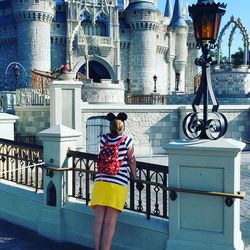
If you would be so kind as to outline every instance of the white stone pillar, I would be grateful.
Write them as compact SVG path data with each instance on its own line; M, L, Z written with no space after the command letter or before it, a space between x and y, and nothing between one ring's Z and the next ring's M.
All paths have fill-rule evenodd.
M14 140L14 124L19 118L18 116L12 115L5 113L0 113L0 138L3 139Z
M65 126L70 127L80 132L82 131L81 124L81 102L82 104L81 96L81 92L82 82L73 80L74 73L70 72L60 76L60 80L53 81L49 86L50 92L50 101L51 99L50 108L50 125L51 127L55 126L59 124L63 124ZM82 147L83 141L82 137L79 137L77 144L79 149Z
M68 189L72 184L72 179L70 173L66 173L65 171L53 171L45 169L44 172L44 180L43 184L44 188L44 207L41 212L41 215L39 219L38 228L39 233L47 237L52 238L56 240L63 240L62 227L61 209L67 200L69 191ZM44 151L44 160L46 167L61 168L71 168L71 161L68 161L67 154L68 149L75 150L76 148L76 142L78 138L81 134L77 131L60 124L56 126L40 132L39 131L38 136L43 143Z
M235 198L232 207L227 206L224 197L212 196L189 193L185 193L177 192L177 197L174 201L170 199L169 230L169 238L166 248L168 250L244 250L244 245L242 239L240 228L240 200ZM220 139L215 141L209 140L184 140L170 143L166 147L169 157L169 186L178 188L228 193L235 194L240 191L240 159L241 151L246 144L230 139Z

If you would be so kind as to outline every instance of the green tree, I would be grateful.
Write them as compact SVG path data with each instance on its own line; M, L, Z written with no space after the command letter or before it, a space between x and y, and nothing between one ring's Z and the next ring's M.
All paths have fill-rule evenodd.
M217 59L218 57L218 53L220 53L220 63L223 63L227 61L228 59L225 55L224 57L221 48L219 51L217 47L215 49L210 50L210 55L213 59Z
M239 47L237 52L231 55L231 57L233 65L234 68L238 68L240 65L244 64L244 53L243 49Z

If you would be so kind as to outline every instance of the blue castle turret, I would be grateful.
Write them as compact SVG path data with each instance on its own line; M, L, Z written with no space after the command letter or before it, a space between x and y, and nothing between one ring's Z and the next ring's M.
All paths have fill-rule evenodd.
M185 74L187 58L188 50L187 44L183 41L187 41L188 31L188 27L183 17L182 11L182 7L180 1L181 0L175 0L175 3L173 15L169 25L170 32L172 33L171 40L172 38L175 42L174 41L175 47L175 51L172 50L175 56L171 58L173 58L174 67L175 75L175 80L172 84L172 89L176 91L186 92L185 91Z
M172 14L172 9L171 0L167 0L165 8L164 15L166 17L171 18L173 13Z

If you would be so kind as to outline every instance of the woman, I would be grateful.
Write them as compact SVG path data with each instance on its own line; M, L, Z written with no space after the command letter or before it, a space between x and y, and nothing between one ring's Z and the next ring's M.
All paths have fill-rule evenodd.
M113 175L98 173L96 175L91 198L90 207L94 208L95 213L94 228L93 227L95 250L110 250L111 248L112 241L115 231L115 227L118 215L123 209L127 198L128 188L128 167L129 165L132 180L137 180L136 171L136 160L134 154L134 148L132 138L127 134L126 137L120 144L118 153L119 155L119 161L122 162L118 175ZM112 113L108 113L107 118L110 122L110 132L107 137L104 134L101 138L100 145L101 148L105 145L106 137L109 144L114 145L118 143L123 136L125 128L124 122L127 118L126 113L120 113L116 116Z

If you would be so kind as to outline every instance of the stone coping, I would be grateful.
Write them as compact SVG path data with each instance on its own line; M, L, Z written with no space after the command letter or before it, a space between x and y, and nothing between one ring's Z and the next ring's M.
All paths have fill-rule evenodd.
M148 105L118 104L114 105L113 103L100 105L98 104L89 104L85 102L82 102L81 108L85 110L86 111L94 111L92 110L101 111L105 111L105 110L117 112L121 110L126 111L137 111L135 112L156 111L156 109L159 113L161 111L172 110L181 109L179 108L186 109L188 111L192 110L192 105L163 105ZM225 111L228 110L235 110L233 111L242 110L246 110L250 109L250 105L220 105L218 111L219 112ZM208 109L210 110L212 109L212 105L208 105ZM201 110L202 112L202 105L200 105Z

